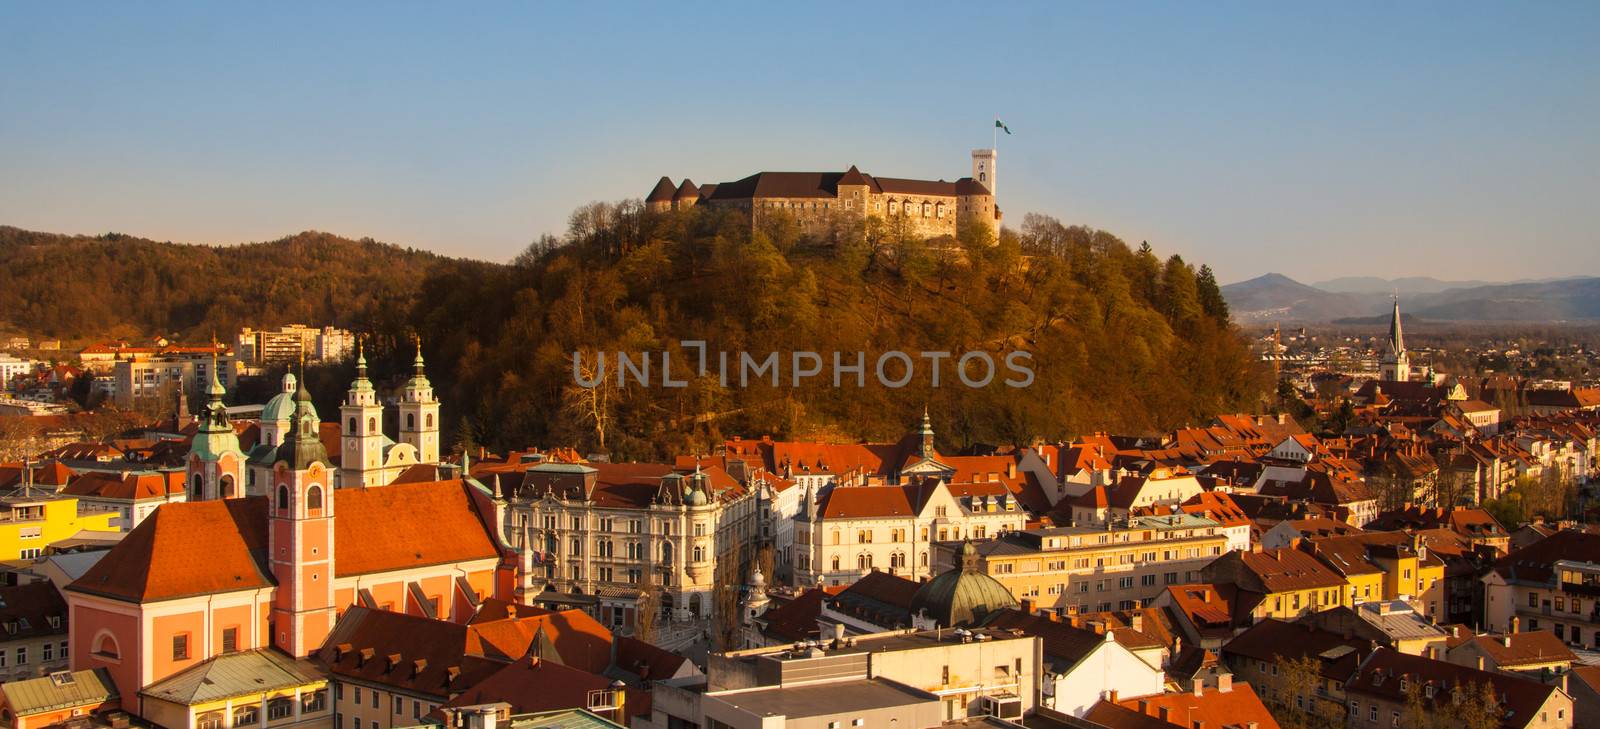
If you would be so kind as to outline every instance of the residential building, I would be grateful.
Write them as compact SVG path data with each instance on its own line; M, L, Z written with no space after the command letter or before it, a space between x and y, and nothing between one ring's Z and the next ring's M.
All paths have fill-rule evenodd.
M329 726L332 715L328 694L328 681L318 667L306 660L293 658L273 648L258 648L218 654L145 687L140 693L136 709L139 715L157 726L172 727L224 727L277 726L300 729L322 729Z
M1504 729L1540 728L1561 729L1574 725L1573 701L1561 687L1497 672L1484 671L1422 656L1410 655L1383 646L1369 654L1345 685L1351 726L1357 729L1404 726L1408 716L1408 694L1420 686L1423 711L1445 715L1456 702L1468 699L1482 686L1489 686L1497 699Z
M184 473L180 472L141 472L131 471L126 473L90 472L76 478L60 490L60 494L76 497L85 513L110 512L115 515L112 524L112 528L128 531L135 527L164 503L187 501Z
M1189 514L1175 514L1166 516L1140 516L1101 527L1062 527L1014 531L987 541L974 543L980 568L1020 599L1034 599L1039 605L1062 613L1121 610L1139 607L1171 585L1193 582L1205 566L1227 551L1229 538L1220 522ZM952 564L956 543L938 544L941 565Z
M1174 726L1190 729L1221 729L1239 727L1262 729L1279 729L1279 724L1248 682L1234 682L1231 675L1221 674L1214 689L1195 684L1190 690L1127 698L1111 697L1096 704L1084 718L1097 726L1133 729L1155 729Z
M1593 649L1600 648L1600 536L1567 529L1513 552L1494 562L1493 569L1482 577L1485 591L1484 626L1485 630L1509 632L1549 630L1569 645Z
M1092 526L1127 518L1136 511L1160 507L1173 507L1200 496L1205 490L1194 475L1158 469L1147 475L1125 475L1110 486L1095 486L1078 496L1058 504L1054 515L1061 515L1063 506L1070 506L1070 519L1058 519L1058 523L1069 523L1075 526Z
M1080 627L1053 613L1043 615L1017 609L1002 609L984 620L984 627L1019 631L1041 638L1043 663L1040 702L1042 707L1081 718L1100 700L1111 695L1138 696L1162 693L1164 686L1164 675L1158 662L1153 666L1118 641L1115 632L1101 624L1095 629Z
M0 682L25 680L69 669L67 607L56 587L48 581L0 587L0 626L4 631L0 636Z
M1425 617L1443 617L1447 604L1444 560L1430 552L1422 533L1388 532L1367 532L1353 535L1310 539L1300 542L1300 548L1318 558L1347 581L1350 599L1342 603L1351 606L1373 601L1402 601L1411 603Z
M1201 581L1216 584L1233 584L1237 589L1233 611L1245 611L1256 620L1267 618L1294 619L1306 614L1337 606L1348 605L1350 584L1341 576L1310 554L1295 548L1241 552L1229 552L1201 569Z
M1410 604L1400 600L1369 601L1353 607L1340 606L1302 617L1299 622L1342 634L1346 634L1411 655L1442 656L1448 644L1449 632L1411 608Z
M236 384L239 368L238 360L219 347L166 347L152 349L148 352L128 348L119 351L110 366L114 385L113 402L119 407L127 409L147 405L166 406L181 397L198 400L213 372L224 387Z
M795 575L798 584L846 584L876 569L915 579L933 575L932 548L936 542L967 539L980 540L1023 528L1028 517L1014 496L1002 484L951 484L936 476L925 476L897 486L835 486L825 489L814 505L809 502L795 523Z
M1366 639L1318 628L1310 623L1292 623L1274 619L1266 619L1250 627L1227 642L1220 650L1221 657L1236 678L1249 681L1263 701L1282 707L1293 707L1321 717L1342 711L1346 703L1343 684L1355 671L1362 659L1374 649ZM1291 661L1311 660L1316 671L1308 685L1298 683L1307 677L1292 675Z
M330 326L317 328L298 324L290 324L271 331L243 328L236 337L236 351L243 362L252 366L293 363L303 358L311 361L332 362L342 360L355 348L356 338L350 331Z
M669 464L611 463L576 464L544 462L527 467L522 484L507 495L512 542L524 557L518 595L535 595L547 590L599 597L598 617L613 628L630 628L635 624L638 601L643 589L660 589L663 611L677 623L708 620L715 608L718 584L737 591L754 556L758 523L757 502L751 492L719 467L682 473Z
M50 544L76 536L81 532L117 532L116 513L84 509L77 498L24 487L0 498L0 559L31 559L42 555Z
M1569 647L1551 631L1545 630L1518 633L1473 635L1457 627L1463 635L1458 638L1452 634L1444 657L1450 662L1483 670L1500 671L1540 680L1567 672L1579 659Z

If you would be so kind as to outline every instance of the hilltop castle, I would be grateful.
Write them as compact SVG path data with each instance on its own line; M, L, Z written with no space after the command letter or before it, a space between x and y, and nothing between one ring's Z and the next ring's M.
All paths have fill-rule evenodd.
M880 177L864 174L854 166L843 172L760 172L736 181L696 186L689 178L675 185L669 177L662 177L644 201L650 210L660 212L685 209L701 204L724 206L749 212L753 223L779 210L805 224L816 224L841 214L908 219L916 233L929 237L956 234L959 225L981 224L997 235L1002 217L995 198L997 150L980 148L971 153L972 175L952 182Z

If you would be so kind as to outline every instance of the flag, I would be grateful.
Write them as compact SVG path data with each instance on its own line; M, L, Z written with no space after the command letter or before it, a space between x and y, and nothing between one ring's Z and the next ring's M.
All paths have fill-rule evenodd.
M995 127L1005 131L1006 134L1010 135L1012 134L1007 126L1000 119L996 119L995 123Z

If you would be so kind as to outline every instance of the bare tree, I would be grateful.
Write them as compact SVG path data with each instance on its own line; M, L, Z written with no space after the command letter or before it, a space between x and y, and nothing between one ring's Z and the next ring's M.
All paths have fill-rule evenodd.
M661 593L654 576L655 565L647 563L642 571L635 613L634 637L645 642L654 643L656 638L657 624L661 607Z
M573 371L577 380L594 385L586 387L575 382L563 389L563 411L593 429L597 448L604 453L606 449L606 434L611 422L610 402L613 391L613 380L605 376L604 354L600 352L574 353Z

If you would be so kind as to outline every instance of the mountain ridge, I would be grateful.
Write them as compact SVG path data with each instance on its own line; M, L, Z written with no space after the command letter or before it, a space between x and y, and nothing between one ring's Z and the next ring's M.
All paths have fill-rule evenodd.
M1546 322L1600 320L1600 277L1580 276L1565 278L1502 283L1454 282L1422 277L1387 279L1375 277L1348 277L1332 281L1344 281L1346 287L1379 282L1392 285L1391 290L1399 289L1398 283L1410 283L1412 293L1400 292L1403 310L1421 319L1448 321ZM1313 285L1308 285L1275 272L1220 287L1237 321L1245 324L1275 321L1327 322L1357 320L1385 315L1390 298L1370 289L1364 292L1332 291ZM1435 291L1418 291L1415 286L1434 287Z

